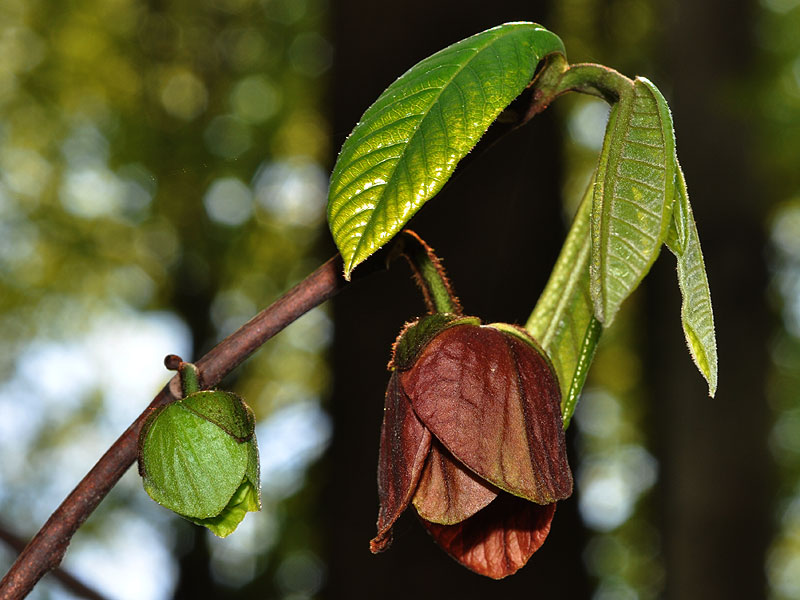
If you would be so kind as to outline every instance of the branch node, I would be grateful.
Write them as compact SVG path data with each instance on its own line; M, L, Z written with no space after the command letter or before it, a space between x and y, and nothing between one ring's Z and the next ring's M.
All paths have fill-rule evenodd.
M171 371L178 371L183 360L180 356L173 354L168 354L164 359L164 364L167 369Z

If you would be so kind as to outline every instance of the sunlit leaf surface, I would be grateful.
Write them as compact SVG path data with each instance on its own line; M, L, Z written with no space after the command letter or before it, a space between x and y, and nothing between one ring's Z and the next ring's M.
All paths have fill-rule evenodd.
M656 258L665 239L670 219L674 194L675 144L671 116L665 100L652 83L643 78L636 78L632 93L624 94L611 112L596 177L592 218L591 288L596 318L606 326L610 325L621 304L638 285Z
M328 208L328 219L333 237L344 259L346 275L395 235L419 208L442 188L459 162L473 147L502 110L529 85L540 59L553 52L564 52L563 45L556 35L533 23L509 23L486 31L451 45L414 66L391 85L365 113L343 146L331 177Z
M682 171L678 165L675 207L667 241L668 248L676 255L678 280L682 295L681 318L685 337L694 362L707 381L710 395L714 396L717 386L717 375L718 363L713 314L708 280L698 234L687 192Z
M593 187L590 182L549 280L528 321L526 328L539 342L548 355L559 377L562 399L562 412L565 428L573 413L598 341L602 328L593 315L593 307L589 289L589 263L591 252L590 228Z

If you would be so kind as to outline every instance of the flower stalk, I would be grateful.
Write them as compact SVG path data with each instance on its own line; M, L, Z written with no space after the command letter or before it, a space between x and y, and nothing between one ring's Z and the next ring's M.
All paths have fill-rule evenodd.
M458 315L462 315L462 307L454 292L440 260L429 245L417 234L406 228L400 234L391 258L399 254L407 260L414 274L415 280L423 295L429 314L436 313Z

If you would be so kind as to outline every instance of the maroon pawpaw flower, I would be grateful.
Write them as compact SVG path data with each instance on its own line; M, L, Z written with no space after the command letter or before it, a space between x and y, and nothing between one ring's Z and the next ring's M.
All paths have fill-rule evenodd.
M549 531L557 501L572 494L572 475L567 462L557 377L544 352L524 330L503 324L481 326L477 319L432 314L408 326L396 342L386 397L381 437L378 477L380 505L376 536L371 542L372 552L383 551L391 542L391 527L409 504L413 504L422 522L440 546L461 564L476 572L497 579L517 572L543 543Z

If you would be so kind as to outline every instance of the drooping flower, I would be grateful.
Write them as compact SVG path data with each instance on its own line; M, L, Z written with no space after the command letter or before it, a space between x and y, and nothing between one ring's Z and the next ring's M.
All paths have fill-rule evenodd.
M395 346L385 404L378 473L380 505L376 537L370 542L373 553L385 550L391 542L391 528L399 516L411 504L434 539L454 559L475 572L498 579L516 572L546 540L557 502L572 494L572 475L567 462L558 381L546 354L524 330L506 324L481 325L477 319L435 313L410 324L401 334Z

